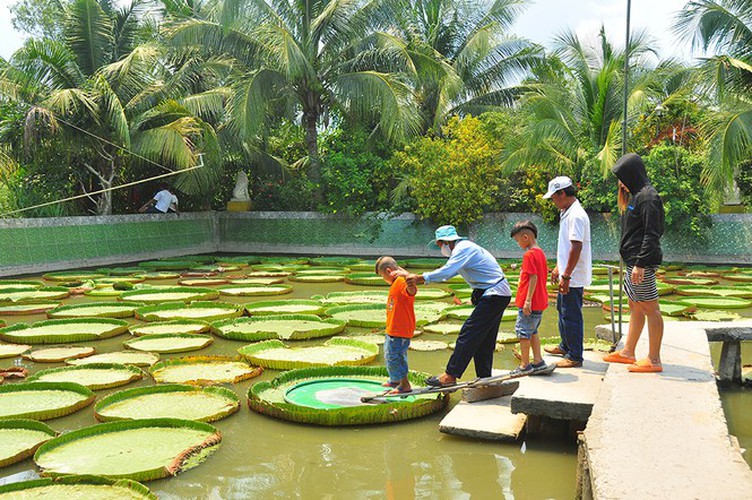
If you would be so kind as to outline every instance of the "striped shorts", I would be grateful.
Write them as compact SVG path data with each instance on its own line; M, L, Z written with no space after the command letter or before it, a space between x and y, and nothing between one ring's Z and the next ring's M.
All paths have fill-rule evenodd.
M627 265L624 281L624 290L629 299L634 302L644 302L658 300L658 295L656 277L656 272L659 266L649 266L645 268L643 281L639 284L633 284L631 280L631 276L634 266Z

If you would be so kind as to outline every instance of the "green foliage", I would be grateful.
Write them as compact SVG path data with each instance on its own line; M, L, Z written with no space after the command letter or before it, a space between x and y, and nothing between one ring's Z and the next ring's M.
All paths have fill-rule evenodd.
M295 172L282 178L268 176L257 178L253 186L255 205L255 210L268 211L306 211L314 208L313 194L315 185L307 177L303 172Z
M748 207L752 207L752 165L746 164L740 168L736 178L736 183L740 192L742 202Z
M68 2L57 0L19 0L10 6L11 19L14 29L32 36L37 36L45 38L54 39L61 36L62 27L60 21L64 12L64 5Z

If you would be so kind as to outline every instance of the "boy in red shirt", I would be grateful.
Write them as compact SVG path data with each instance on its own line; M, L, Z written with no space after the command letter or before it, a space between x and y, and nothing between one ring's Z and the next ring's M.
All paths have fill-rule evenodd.
M511 232L511 236L525 252L523 259L516 299L516 304L519 309L515 329L520 342L521 359L520 364L512 373L517 374L528 374L544 370L548 367L542 358L540 340L538 334L543 312L548 306L548 295L546 287L548 274L546 256L537 243L537 227L529 220L517 222ZM533 353L533 362L530 364L529 355L531 346Z
M386 310L387 316L384 352L389 379L383 386L395 388L390 392L395 394L411 391L411 385L408 379L407 351L414 333L416 324L414 309L414 304L417 287L414 283L411 287L407 283L405 277L408 273L398 265L392 257L382 256L376 261L375 270L390 286Z

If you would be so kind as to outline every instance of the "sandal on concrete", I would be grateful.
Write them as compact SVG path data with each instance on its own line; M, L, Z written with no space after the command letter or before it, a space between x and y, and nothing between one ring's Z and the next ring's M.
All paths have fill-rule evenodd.
M611 363L617 363L632 364L636 362L636 357L625 356L622 354L623 350L620 350L609 354L603 357L603 361Z
M654 363L648 358L644 358L628 366L628 371L636 373L658 373L663 371L662 365L659 363Z

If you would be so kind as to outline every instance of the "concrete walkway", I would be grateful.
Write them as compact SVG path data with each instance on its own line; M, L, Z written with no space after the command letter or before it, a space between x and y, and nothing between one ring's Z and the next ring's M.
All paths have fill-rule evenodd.
M732 499L749 498L752 493L752 474L734 439L730 437L718 392L705 328L719 328L719 323L679 322L666 322L662 353L664 372L660 374L629 374L625 365L610 365L586 428L580 439L578 471L579 479L578 497L586 498L609 499L652 498L693 499ZM646 354L648 332L644 332L638 346L638 356Z

